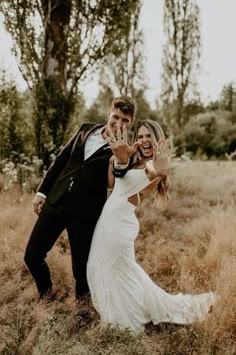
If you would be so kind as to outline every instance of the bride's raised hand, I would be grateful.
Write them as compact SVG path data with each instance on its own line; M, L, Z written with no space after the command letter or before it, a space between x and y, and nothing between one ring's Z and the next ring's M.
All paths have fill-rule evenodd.
M150 162L147 163L149 169L152 169L152 172L157 176L167 176L169 171L169 166L171 154L170 153L170 144L168 139L160 138L156 147L153 147L153 156L152 167Z

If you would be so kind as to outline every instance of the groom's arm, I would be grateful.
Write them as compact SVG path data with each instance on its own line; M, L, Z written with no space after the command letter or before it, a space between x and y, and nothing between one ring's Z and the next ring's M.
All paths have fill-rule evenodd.
M113 160L112 168L112 172L115 177L123 177L131 167L132 165L132 159L130 158L127 164L121 164L117 163L116 159Z
M82 126L81 126L64 147L60 153L57 156L47 171L46 174L43 179L37 190L36 194L32 201L33 205L34 212L38 215L39 215L41 211L46 199L52 185L62 170L64 168L70 157L72 149L77 137L80 130Z
M52 185L69 160L71 156L72 149L80 131L82 130L83 125L82 125L71 138L63 148L56 158L50 166L47 171L46 174L43 179L37 190L38 197L39 196L47 196L49 192Z
M113 167L113 175L116 177L123 177L132 166L132 157L140 144L140 142L135 142L130 146L128 142L127 128L123 125L122 130L118 126L116 138L113 134L112 130L108 128L106 134L106 138L112 150L114 156Z
M127 172L131 165L131 163L130 161L128 165L126 164L123 169L123 167L117 167L117 164L115 164L115 158L113 155L110 159L108 171L108 187L109 195L112 190L114 186L115 181L115 177L118 178L125 176L126 172Z

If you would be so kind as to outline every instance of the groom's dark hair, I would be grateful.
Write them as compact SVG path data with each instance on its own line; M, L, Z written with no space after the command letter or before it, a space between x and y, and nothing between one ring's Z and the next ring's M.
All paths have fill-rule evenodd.
M131 97L127 96L121 96L113 99L111 105L111 110L114 109L119 109L124 113L129 115L132 117L134 117L136 112L136 104L135 102Z

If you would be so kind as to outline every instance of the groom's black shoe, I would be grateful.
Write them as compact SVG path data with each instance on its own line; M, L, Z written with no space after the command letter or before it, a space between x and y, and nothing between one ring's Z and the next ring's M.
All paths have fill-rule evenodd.
M91 293L90 292L88 285L87 280L81 280L80 282L76 281L75 286L75 291L76 299L80 299L84 297L86 298L86 295Z
M90 292L86 292L80 295L76 295L76 304L78 305L82 305L80 306L86 305L90 303Z
M40 299L42 302L43 303L49 303L55 301L57 297L57 292L51 289L46 292L40 293Z
M76 306L78 310L78 314L77 312L78 318L78 322L80 326L86 326L92 323L97 317L97 313L93 306L91 301L90 292L86 292L86 293L76 298Z

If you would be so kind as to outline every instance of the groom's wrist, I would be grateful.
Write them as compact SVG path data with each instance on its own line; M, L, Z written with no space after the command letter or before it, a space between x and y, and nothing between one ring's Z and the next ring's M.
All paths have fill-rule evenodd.
M122 170L126 169L129 165L130 160L129 158L127 163L123 163L122 161L122 163L118 162L119 161L115 158L113 162L113 166L115 169Z
M37 193L36 191L36 196L41 197L46 199L47 196L45 194L38 191Z

